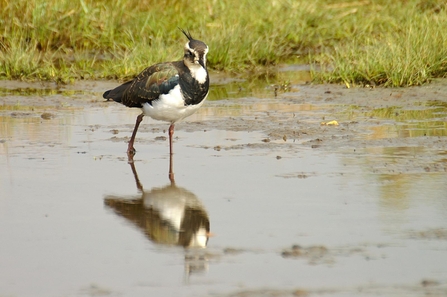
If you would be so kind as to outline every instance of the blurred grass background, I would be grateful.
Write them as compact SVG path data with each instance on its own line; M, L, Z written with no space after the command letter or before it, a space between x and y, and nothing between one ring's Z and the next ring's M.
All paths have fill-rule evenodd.
M64 83L81 79L128 79L153 63L181 59L186 39L177 27L188 29L194 37L207 43L210 48L208 65L210 69L248 77L261 77L274 69L277 64L311 64L313 81L319 83L342 83L348 85L410 86L423 84L434 78L447 77L447 1L435 0L364 1L302 0L220 0L198 1L174 0L161 1L147 0L70 0L0 0L0 79L49 80Z

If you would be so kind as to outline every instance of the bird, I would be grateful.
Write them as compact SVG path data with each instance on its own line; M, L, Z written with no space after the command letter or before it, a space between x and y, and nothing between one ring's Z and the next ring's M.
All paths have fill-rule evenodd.
M164 121L170 123L168 132L169 136L169 150L171 158L173 153L172 141L175 123L195 113L202 105L208 96L210 81L206 63L209 46L202 41L193 38L190 32L179 28L188 40L184 47L184 54L183 59L178 61L158 63L146 68L133 79L111 90L106 91L102 96L109 101L114 101L131 108L139 108L143 111L137 117L134 129L129 142L127 152L130 162L136 152L134 145L136 134L139 126L144 116L148 116L156 120Z

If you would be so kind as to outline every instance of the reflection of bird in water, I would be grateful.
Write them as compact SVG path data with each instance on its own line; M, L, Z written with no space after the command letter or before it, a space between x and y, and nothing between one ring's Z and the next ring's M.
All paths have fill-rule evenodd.
M177 245L185 247L206 247L209 237L210 225L207 213L198 198L191 192L183 188L176 186L172 178L171 183L166 186L158 188L154 188L149 191L144 191L137 174L134 163L130 163L138 189L142 192L141 196L130 198L118 197L111 195L105 197L105 205L113 210L117 214L124 217L142 230L149 239L155 243L171 245Z
M107 196L104 203L118 214L126 218L140 228L146 235L151 240L156 243L163 244L178 245L186 247L206 247L209 230L209 220L206 212L200 202L194 194L183 188L178 187L174 184L170 184L164 187L154 188L148 192L144 191L141 197L134 199L128 199L120 197L111 196Z

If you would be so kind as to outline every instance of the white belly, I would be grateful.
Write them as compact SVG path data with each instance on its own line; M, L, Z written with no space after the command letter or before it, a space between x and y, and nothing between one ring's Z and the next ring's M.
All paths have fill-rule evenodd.
M160 99L152 101L152 105L147 103L143 104L142 108L144 115L149 116L156 120L166 121L172 123L176 122L185 118L191 115L199 109L205 100L206 98L196 105L191 105L185 106L183 97L180 90L180 86L178 85L167 94L160 95Z

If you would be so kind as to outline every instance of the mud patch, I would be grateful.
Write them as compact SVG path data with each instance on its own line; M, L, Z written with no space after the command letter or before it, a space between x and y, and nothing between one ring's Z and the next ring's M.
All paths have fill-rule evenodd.
M410 232L410 238L416 239L431 240L447 240L447 229L442 228L438 228L436 229L432 229L424 231L414 231Z

